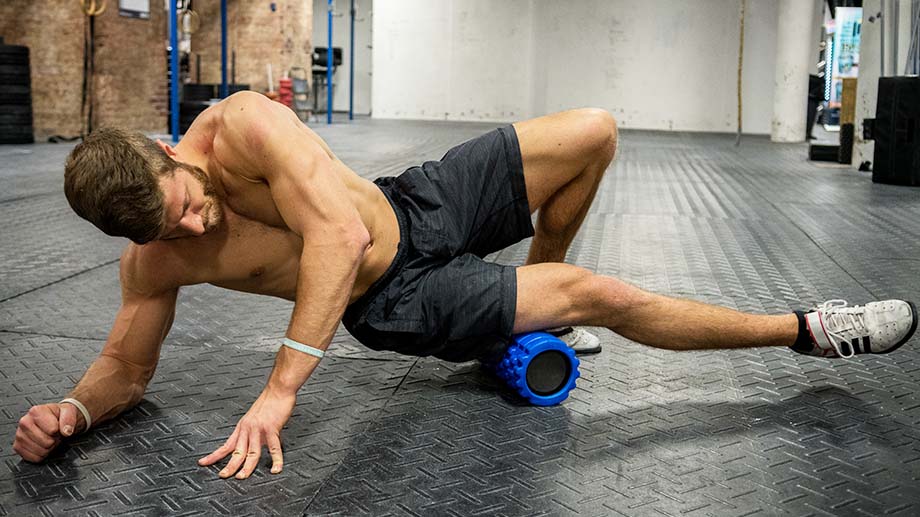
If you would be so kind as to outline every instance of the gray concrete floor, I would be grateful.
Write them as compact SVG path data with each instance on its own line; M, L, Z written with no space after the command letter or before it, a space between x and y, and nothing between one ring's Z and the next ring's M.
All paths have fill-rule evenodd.
M220 444L260 391L290 314L290 303L203 286L183 288L173 329L166 342L157 375L139 407L71 441L42 465L22 463L10 448L17 420L30 405L61 399L99 351L118 305L117 260L125 241L106 237L71 213L61 192L63 160L73 144L0 147L0 459L0 515L253 514L378 515L915 515L920 513L920 353L914 341L894 354L835 361L804 357L782 349L680 353L639 346L600 328L605 352L584 359L578 387L561 407L527 407L474 364L451 364L366 350L341 329L319 371L303 389L285 434L286 470L272 477L265 464L246 482L218 480L215 469L199 468L194 461ZM761 137L747 137L737 149L732 135L623 131L620 150L567 260L654 291L761 313L783 313L836 297L859 303L881 298L916 298L920 282L920 190L872 184L869 174L808 163L806 145L776 145ZM353 169L367 178L396 174L411 165L439 157L450 147L496 125L363 120L314 128ZM526 241L491 257L501 263L520 263L526 254Z

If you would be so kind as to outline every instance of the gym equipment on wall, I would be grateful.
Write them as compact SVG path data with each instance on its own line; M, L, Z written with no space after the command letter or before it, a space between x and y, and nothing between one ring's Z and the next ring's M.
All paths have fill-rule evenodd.
M92 132L94 128L93 110L94 106L94 83L95 41L95 19L106 10L107 4L105 0L80 0L81 11L84 15L84 66L81 107L81 136L85 136Z
M545 332L533 332L515 336L503 355L496 360L484 362L483 366L505 382L508 386L533 405L542 406L557 405L567 398L570 391L575 388L576 380L580 375L578 368L580 363L573 350L560 339Z
M169 20L168 24L169 40L168 53L169 51L168 68L168 75L170 87L169 102L170 100L170 131L173 143L178 143L180 131L179 80L180 79L179 64L178 31L178 21L177 6L175 1L169 1Z
M221 98L226 98L230 93L227 78L227 56L228 52L227 44L228 40L227 33L227 4L226 0L221 0L220 4L221 22L221 82L219 92Z
M328 64L328 47L314 47L312 58L314 67L322 67L324 73L329 65ZM337 67L341 65L343 60L342 49L341 47L333 47L333 66Z
M333 98L334 85L333 80L333 75L336 67L339 63L334 61L330 63L327 57L326 68L327 104L326 102L327 124L332 124ZM327 26L328 48L333 49L333 18L335 15L335 0L328 0Z
M328 113L332 110L328 109L332 96L328 89L331 84L333 89L336 83L332 80L330 70L334 73L337 67L342 64L343 56L342 47L333 47L331 63L331 68L330 63L328 47L315 47L312 54L313 98L313 113ZM331 124L331 119L327 115L327 121ZM327 101L322 103L323 99Z
M301 67L292 67L289 71L289 76L292 80L293 108L299 119L303 121L308 121L311 106L309 100L310 88L306 70Z

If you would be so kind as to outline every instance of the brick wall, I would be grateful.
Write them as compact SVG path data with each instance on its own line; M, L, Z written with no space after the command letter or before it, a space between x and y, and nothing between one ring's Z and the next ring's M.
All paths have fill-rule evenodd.
M168 101L167 56L167 15L160 0L150 1L150 18L146 20L120 16L117 11L117 0L109 0L107 9L96 21L95 86L96 126L109 125L144 131L165 132L167 127Z
M165 131L167 115L166 57L166 17L159 1L151 1L151 16L149 20L137 20L119 16L116 0L109 0L107 10L96 19L95 100L95 126L114 125L144 131ZM81 132L81 91L83 78L84 32L87 23L76 0L2 0L0 4L0 34L7 44L30 46L34 125L37 139L43 139L50 135L76 136Z
M268 89L266 64L271 62L273 70L273 89L277 90L279 77L293 66L300 66L309 71L312 48L312 0L281 0L273 2L261 2L235 1L228 2L228 81L231 81L230 70L230 51L236 50L236 82L250 85L251 89L262 92ZM191 76L195 80L195 55L201 55L201 83L220 83L220 0L195 0L194 9L201 17L201 29L192 36Z
M167 132L168 126L167 39L167 14L161 0L151 0L150 20L125 18L118 14L117 0L107 0L108 7L96 20L94 127L111 125L148 132ZM35 136L40 140L52 135L76 136L81 132L81 90L83 78L83 50L86 21L76 0L0 0L0 34L8 44L30 46ZM293 66L310 67L312 24L312 0L281 0L273 2L230 0L228 4L228 49L236 49L236 81L248 84L256 91L267 91L266 63L272 63L275 90L281 75ZM194 6L202 21L201 29L192 37L191 79L195 80L195 53L202 56L202 82L220 83L220 0L195 0Z
M44 137L51 134L76 135L80 133L80 109L82 74L84 24L79 9L79 2L68 0L8 0L0 2L0 36L3 36L6 44L30 46L32 92L33 98L33 124L37 136Z

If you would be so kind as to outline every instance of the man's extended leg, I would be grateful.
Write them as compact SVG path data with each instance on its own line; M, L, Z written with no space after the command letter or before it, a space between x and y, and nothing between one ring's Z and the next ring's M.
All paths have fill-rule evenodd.
M534 237L526 263L562 262L571 243L587 213L604 173L614 158L617 145L617 128L613 116L601 109L576 109L513 124L520 146L528 201L532 213L539 209Z
M915 331L917 324L916 310L910 303L893 300L860 307L846 308L836 305L815 313L806 324L806 316L793 314L775 316L750 314L689 300L678 299L647 292L612 277L594 274L587 270L566 264L539 264L517 268L518 290L514 334L563 325L603 326L634 341L651 346L674 350L693 350L796 345L796 350L806 354L826 356L848 356L854 353L886 353L902 345Z

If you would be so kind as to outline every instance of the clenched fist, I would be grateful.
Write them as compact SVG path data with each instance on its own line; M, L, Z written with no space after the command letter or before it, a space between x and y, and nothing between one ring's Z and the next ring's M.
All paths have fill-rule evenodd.
M85 420L76 407L68 403L51 403L32 407L25 416L20 419L12 449L25 460L31 462L39 462L45 459L56 446L60 443L62 439L76 434L85 424Z

